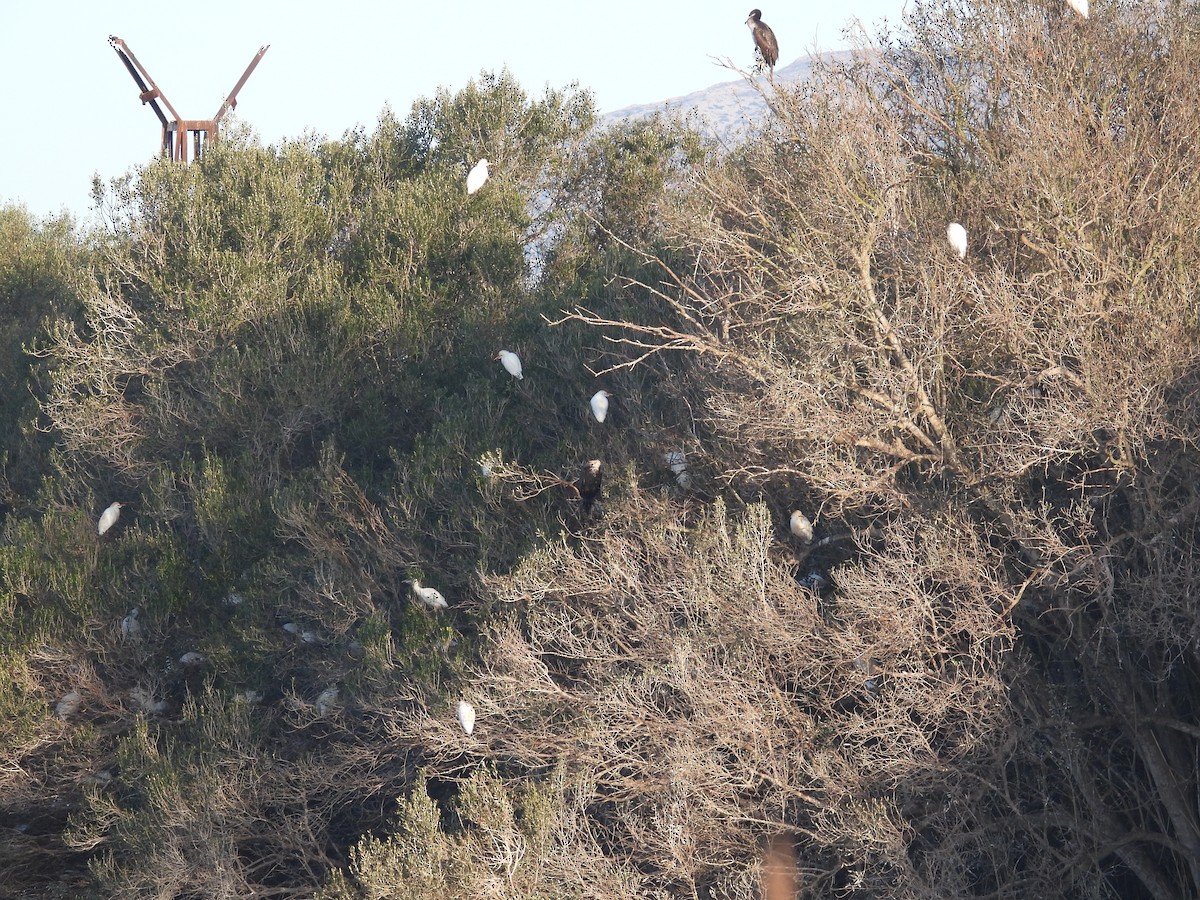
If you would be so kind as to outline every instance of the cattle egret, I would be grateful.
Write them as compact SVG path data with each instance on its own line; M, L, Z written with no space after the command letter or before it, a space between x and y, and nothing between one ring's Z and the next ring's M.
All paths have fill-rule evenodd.
M193 667L201 665L205 662L205 657L200 653L193 651L189 651L182 655L179 660L180 664L186 667Z
M411 586L413 594L430 609L436 611L447 609L448 604L443 595L437 589L428 587L422 587L417 579L412 579L406 582Z
M471 704L465 700L459 700L457 706L457 718L462 728L467 735L471 735L474 729L476 716L475 710Z
M801 511L797 510L792 512L789 523L789 528L792 534L799 539L802 543L807 544L811 542L813 538L813 527L811 521Z
M118 520L123 503L115 502L104 510L99 519L97 529L99 535L105 534Z
M769 68L769 77L773 78L773 69L778 60L779 52L777 40L771 28L761 21L761 11L757 9L752 9L746 22L747 26L751 29L756 49L761 56L764 64Z
M485 158L479 160L476 164L470 171L467 177L466 187L468 195L473 194L480 189L489 178L489 161Z
M591 411L598 422L602 423L605 421L609 407L609 398L613 396L610 392L602 390L596 393L590 400Z
M1089 0L1066 0L1068 6L1084 19L1089 18Z
M136 640L140 638L142 631L142 627L138 619L140 613L140 609L135 607L131 609L127 616L122 619L121 628L122 635L125 639L132 640Z
M574 484L578 491L585 512L590 511L601 493L603 476L602 469L602 462L597 459L592 459L585 464L580 475Z
M501 362L506 371L517 380L523 380L523 372L521 360L517 354L506 350L500 350L495 359Z
M947 228L947 237L950 244L954 251L958 254L960 258L965 258L967 250L967 233L964 227L960 224L956 222L951 222Z
M153 693L148 689L140 685L129 690L129 697L138 708L150 715L162 715L170 709L167 701L155 699Z
M59 699L55 705L55 710L56 714L59 718L64 720L76 714L81 707L83 700L82 694L72 691L65 694Z
M315 709L319 717L324 717L333 712L338 702L339 696L339 689L335 686L331 686L322 692L317 698L315 704Z

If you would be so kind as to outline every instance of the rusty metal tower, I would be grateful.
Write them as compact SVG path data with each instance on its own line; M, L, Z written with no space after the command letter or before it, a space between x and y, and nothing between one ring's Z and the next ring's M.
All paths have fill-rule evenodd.
M188 134L192 139L192 157L198 159L207 143L218 141L220 121L229 110L236 108L236 97L270 46L261 47L213 118L207 120L182 119L149 74L123 40L111 35L108 40L141 90L140 98L143 104L149 104L162 124L162 151L167 157L178 162L188 163ZM160 100L173 118L169 120L159 104Z

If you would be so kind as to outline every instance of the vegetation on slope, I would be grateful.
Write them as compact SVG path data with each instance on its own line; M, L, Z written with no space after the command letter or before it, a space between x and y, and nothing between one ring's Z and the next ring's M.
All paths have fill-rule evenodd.
M1200 257L1200 200L1193 166L1200 116L1195 5L1106 5L1085 21L1064 8L1000 3L917 5L907 26L853 65L830 65L793 92L765 91L773 114L741 148L719 156L682 124L659 120L596 131L588 95L569 90L531 99L503 72L381 119L374 132L263 149L248 138L226 140L189 168L155 163L97 195L108 224L89 236L6 209L0 222L0 300L9 308L3 535L0 545L5 769L0 788L4 891L113 897L757 897L764 845L780 835L796 856L799 897L1185 897L1200 892L1197 563L1196 259ZM589 510L571 484L589 458L604 461L604 497ZM483 155L494 162L489 184L468 198L462 176ZM438 587L451 605L439 613L414 600L407 579ZM602 388L614 393L607 422L592 419L586 399ZM493 358L500 348L520 353L525 379L513 380ZM116 527L98 536L95 519L114 499L126 504ZM952 219L971 236L964 261L944 241ZM811 543L787 531L796 507L816 522ZM478 712L472 735L454 719L461 698Z

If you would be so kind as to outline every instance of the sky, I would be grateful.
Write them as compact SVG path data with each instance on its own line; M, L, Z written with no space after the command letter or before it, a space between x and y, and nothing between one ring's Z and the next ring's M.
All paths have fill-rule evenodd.
M19 204L41 218L66 211L82 222L89 220L93 177L109 180L151 160L158 153L161 131L153 111L139 102L139 90L107 40L110 34L122 38L183 118L211 119L261 46L271 46L239 94L236 117L269 145L310 133L336 138L357 126L373 127L385 106L403 118L416 98L433 96L440 86L456 91L481 72L508 68L530 95L576 83L594 93L599 113L683 95L737 77L720 64L727 59L746 69L753 64L753 43L745 22L751 0L561 2L484 0L435 0L428 2L345 0L216 0L161 4L60 0L52 3L3 3L0 27L0 205ZM858 21L873 35L884 21L899 25L903 0L847 0L841 3L791 3L763 7L763 18L778 35L781 67L810 52L845 48L844 31Z

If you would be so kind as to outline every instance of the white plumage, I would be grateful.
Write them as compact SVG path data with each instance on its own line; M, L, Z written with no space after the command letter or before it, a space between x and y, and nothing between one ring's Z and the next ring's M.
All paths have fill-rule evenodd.
M1089 0L1066 0L1068 6L1083 18L1087 19L1089 15Z
M83 702L83 696L74 690L63 695L55 705L55 710L56 714L59 718L64 720L72 716L78 712Z
M141 610L135 606L123 619L121 623L121 631L124 638L128 640L135 640L139 639L142 633L142 627L138 619Z
M960 258L965 258L967 250L967 233L965 228L958 222L950 222L947 228L947 237L951 246Z
M411 586L414 595L429 608L435 611L443 610L447 608L448 604L443 595L437 589L429 587L422 587L417 579L413 579L408 582Z
M475 726L476 714L473 706L467 700L459 700L457 706L457 718L466 735L472 735Z
M114 502L104 510L99 519L97 529L99 535L103 535L118 521L123 504L119 502Z
M593 395L590 401L591 411L598 422L603 423L605 420L608 412L609 406L608 398L613 395L609 392L602 390Z
M180 664L186 667L193 667L201 665L205 662L205 657L200 652L190 651L183 654L179 660Z
M789 523L789 528L792 534L806 544L810 543L813 538L813 527L811 521L801 511L797 510L792 512Z
M506 371L515 378L519 380L523 380L523 370L521 361L519 357L516 353L506 350L500 350L495 359L501 362Z
M489 178L489 161L485 158L478 161L468 174L467 178L466 187L469 196L479 190Z

